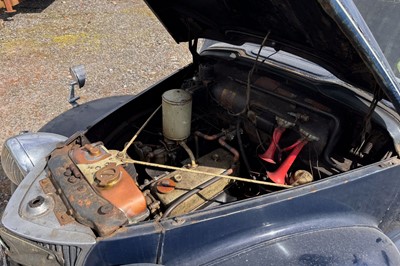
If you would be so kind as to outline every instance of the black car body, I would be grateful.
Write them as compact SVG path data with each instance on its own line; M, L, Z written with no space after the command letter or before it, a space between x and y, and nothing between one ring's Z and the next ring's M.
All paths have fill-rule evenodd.
M188 42L194 62L135 97L106 99L74 108L41 129L46 132L30 133L10 138L3 148L2 163L9 177L17 186L3 216L0 234L2 247L14 262L35 265L117 265L147 263L177 265L400 265L400 228L399 215L400 90L398 81L355 5L350 1L180 1L159 1L147 0L148 4L177 42ZM214 40L198 54L199 38ZM78 123L75 115L86 116L87 122Z

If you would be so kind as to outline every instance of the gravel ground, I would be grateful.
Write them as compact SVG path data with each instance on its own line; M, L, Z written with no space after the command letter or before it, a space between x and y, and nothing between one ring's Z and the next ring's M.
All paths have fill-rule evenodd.
M76 1L44 0L27 0L17 7L18 13L12 17L7 19L4 14L0 14L0 60L1 64L0 79L0 119L2 127L0 134L0 144L9 136L17 134L23 130L35 131L48 121L71 107L67 102L70 78L69 66L84 64L87 71L87 82L84 88L78 89L77 93L81 98L80 103L107 96L135 94L175 70L187 64L191 59L186 44L177 45L143 2L136 0L80 0ZM0 168L0 214L2 212L9 196L9 184Z

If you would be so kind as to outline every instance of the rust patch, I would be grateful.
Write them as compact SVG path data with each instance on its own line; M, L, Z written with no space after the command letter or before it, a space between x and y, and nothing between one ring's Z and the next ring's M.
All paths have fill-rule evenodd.
M80 163L83 164L89 164L97 162L111 156L111 155L104 150L97 146L102 144L100 143L95 143L93 144L86 144L82 147L75 149L70 152L71 158L74 158L75 161Z
M173 180L169 179L163 179L158 182L157 183L156 187L158 192L164 194L172 192L175 188L176 187L176 183Z
M64 225L75 221L74 218L69 215L65 212L57 212L55 213L56 217L61 225Z
M74 222L75 220L72 216L68 215L68 211L66 207L63 203L60 197L60 196L57 195L56 190L51 181L49 178L47 178L40 180L40 184L45 194L51 195L55 202L54 213L56 217L60 224L61 225L65 225Z
M145 197L136 184L130 173L127 172L122 165L112 161L107 161L107 158L112 158L108 150L99 143L95 143L93 144L87 144L82 148L77 148L74 152L70 152L71 158L77 165L76 169L80 169L83 173L84 177L95 191L102 197L107 200L120 210L130 219L145 214L147 210L147 206ZM132 173L134 176L136 173ZM81 186L79 189L83 189Z
M71 166L74 165L69 156L72 144L57 149L52 153L48 162L48 166L51 172L51 179L55 186L60 188L60 194L67 208L77 221L92 228L99 236L107 236L129 222L124 213L119 209L110 204L110 202L97 194L96 192L83 176L79 169ZM103 206L107 206L111 205L108 213L106 214L100 211ZM74 182L70 182L71 177L75 177ZM65 175L67 168L72 170ZM85 193L80 192L85 190ZM86 152L80 148L81 151Z
M127 217L131 218L141 214L145 212L147 208L146 202L145 198L143 194L137 186L129 173L119 164L116 168L117 173L120 178L117 182L113 182L111 186L106 186L106 187L95 185L95 188L100 194L102 196L113 204L119 209L123 211Z
M222 92L221 97L221 105L224 106L229 109L232 110L233 106L234 101L235 103L236 94L235 92L228 89L224 89Z

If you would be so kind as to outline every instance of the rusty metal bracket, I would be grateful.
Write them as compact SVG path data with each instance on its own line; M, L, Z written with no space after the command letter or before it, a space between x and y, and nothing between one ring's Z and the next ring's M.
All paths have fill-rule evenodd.
M106 236L112 233L122 226L128 223L128 219L123 212L114 206L108 201L97 194L80 172L69 157L69 152L72 146L66 146L56 149L51 155L48 162L48 166L51 173L50 179L66 205L69 213L79 222L90 227L101 236Z
M56 190L51 181L49 178L47 178L40 180L40 184L44 192L48 195L53 195L53 198L55 202L54 213L57 219L61 225L63 225L71 223L75 221L75 220L69 213L66 207L63 203L60 196L58 195Z

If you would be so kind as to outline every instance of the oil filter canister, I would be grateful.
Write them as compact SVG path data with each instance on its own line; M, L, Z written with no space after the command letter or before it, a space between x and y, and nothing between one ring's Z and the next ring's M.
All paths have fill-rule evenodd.
M179 89L173 89L163 93L162 98L162 113L163 133L164 137L170 140L177 141L181 141L187 139L190 135L191 124L192 102L192 98L191 94L183 90Z

